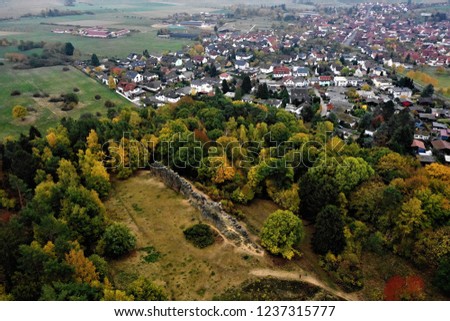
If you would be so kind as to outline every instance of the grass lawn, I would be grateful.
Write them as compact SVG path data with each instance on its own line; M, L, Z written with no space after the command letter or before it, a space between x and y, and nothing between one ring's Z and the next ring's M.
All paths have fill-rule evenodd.
M103 103L108 99L115 102L117 106L125 106L131 104L118 95L71 66L69 71L62 71L62 66L50 67L26 70L14 70L9 63L0 67L0 84L2 89L0 93L0 140L9 135L17 136L28 131L30 125L36 126L39 130L44 131L50 127L55 126L62 117L78 118L84 113L100 113L105 116L107 111ZM60 109L60 103L50 103L47 98L33 98L34 93L47 93L51 96L57 96L61 94L73 92L75 87L80 90L77 94L81 102L73 110L65 112ZM12 107L19 105L36 110L29 113L25 120L15 120L12 116ZM11 96L11 92L15 90L21 91L21 96ZM93 96L100 95L101 99L97 101Z
M266 260L262 257L250 257L236 250L234 246L225 241L221 237L217 237L215 244L203 249L198 249L185 239L183 230L201 221L201 214L190 205L188 201L156 179L149 177L148 172L143 171L128 180L114 183L115 189L110 198L106 203L107 211L111 219L125 223L137 234L138 248L152 247L161 254L157 262L147 263L143 259L147 253L139 250L127 258L112 263L112 272L114 281L118 287L124 287L138 275L142 275L163 286L171 299L182 300L209 300L229 287L238 285L249 278L249 271L256 268L260 268ZM202 222L208 224L207 220Z

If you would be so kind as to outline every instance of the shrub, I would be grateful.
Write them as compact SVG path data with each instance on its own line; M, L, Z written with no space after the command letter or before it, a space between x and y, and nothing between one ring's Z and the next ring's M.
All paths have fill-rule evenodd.
M108 101L105 101L104 106L108 108L111 108L116 106L115 103L110 100L106 100Z
M95 95L95 97L93 97L97 100L100 100L101 98L101 96L99 95Z
M104 249L104 254L109 257L113 258L117 258L122 256L128 253L135 248L136 242L136 238L131 232L128 227L118 223L114 223L107 228L103 236L102 241Z
M74 92L79 92L80 90L80 89L76 87L74 88L73 89Z
M21 94L22 93L18 90L14 90L11 92L11 96L20 96Z
M411 300L420 300L424 298L424 294L425 286L423 279L421 277L413 275L404 277L397 275L391 278L386 282L384 290L384 299L388 301Z
M128 295L132 295L135 301L163 301L167 300L167 297L163 291L160 287L154 284L146 278L140 277L129 285L127 292Z
M27 109L25 107L18 105L16 106L14 106L12 110L12 115L14 119L19 119L24 120L28 113Z
M51 97L49 100L49 102L54 103L60 102L64 101L64 98L60 97Z
M70 103L64 104L62 108L60 109L63 111L70 111L74 109L75 105L76 104L72 102Z
M33 96L35 98L39 98L43 96L38 92L34 93Z
M62 95L66 104L70 103L74 102L72 103L78 104L79 102L79 96L74 93L68 93L64 95Z
M140 250L146 252L146 254L143 258L143 261L147 263L153 263L159 260L161 256L161 253L157 251L154 247L150 246L143 248Z
M214 242L214 235L211 229L208 225L199 223L183 231L185 238L189 241L193 243L193 245L199 248L204 248L213 244Z
M68 67L63 67L62 70L64 72L70 71L70 68Z

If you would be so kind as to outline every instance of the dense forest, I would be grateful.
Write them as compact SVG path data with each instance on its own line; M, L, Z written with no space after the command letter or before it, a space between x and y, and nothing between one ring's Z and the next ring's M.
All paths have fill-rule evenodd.
M312 247L321 257L322 268L346 291L355 291L365 286L360 269L362 252L369 251L379 254L391 252L411 262L431 276L438 288L445 294L450 294L450 168L437 163L423 167L410 152L413 133L413 121L408 111L391 112L389 103L381 106L373 116L379 127L374 147L364 147L363 141L345 142L334 134L337 124L313 115L311 122L306 122L283 110L265 106L231 101L217 91L216 96L196 99L185 97L177 103L154 109L108 109L107 117L99 118L86 114L78 120L63 119L58 126L43 133L32 127L27 135L5 141L2 146L0 249L0 295L2 299L29 300L157 300L169 298L162 289L143 277L131 283L128 288L117 289L108 276L108 262L125 255L134 249L136 240L128 228L107 219L103 203L111 189L110 174L122 180L130 177L136 170L148 168L155 161L165 164L195 183L196 187L221 203L227 211L238 218L244 216L235 205L251 203L256 198L270 199L282 209L268 218L261 235L262 244L270 253L289 259L303 251L297 245L302 233L302 220L315 224ZM402 299L421 299L412 292L403 294Z

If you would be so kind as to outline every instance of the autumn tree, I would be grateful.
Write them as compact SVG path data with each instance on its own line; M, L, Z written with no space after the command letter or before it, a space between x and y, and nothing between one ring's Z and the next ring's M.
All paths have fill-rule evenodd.
M277 210L268 217L263 226L261 234L261 243L271 254L279 255L290 260L296 254L300 254L296 248L299 246L304 234L303 225L300 219L290 211L286 210Z
M13 107L12 111L12 115L14 119L21 119L22 121L24 120L28 113L27 109L25 107L18 105L17 105Z
M111 75L110 77L109 75L108 82L109 89L114 90L115 90L117 86L116 83L115 78Z
M413 249L414 242L417 240L419 234L431 225L429 219L424 212L422 208L422 202L415 197L414 197L403 203L401 210L394 222L395 226L393 230L392 236L394 244L394 251L408 257L410 256Z
M127 289L127 294L133 297L137 301L164 301L168 299L162 288L154 284L146 278L141 277L131 283Z
M441 260L445 257L450 255L450 226L445 226L434 230L427 230L423 232L419 235L419 239L414 245L412 257L413 261L420 266L425 267L429 267L436 269L439 265Z
M331 205L327 205L317 216L315 226L315 231L312 238L312 246L314 251L319 254L323 255L329 252L335 254L339 254L345 249L346 241L344 234L344 222L338 207Z
M93 263L89 259L84 256L84 251L78 248L74 248L69 251L70 252L65 254L65 260L74 270L74 278L76 282L81 283L94 284L98 284L99 280L99 276Z
M79 162L79 167L81 170L83 180L85 186L89 189L95 190L99 194L100 198L106 197L109 193L111 186L109 179L109 175L102 162L98 160L95 156L88 147L84 153L81 149L78 154Z
M405 277L395 275L389 279L386 283L384 290L384 299L388 301L411 300L419 300L424 298L425 283L422 278L418 276L412 275Z

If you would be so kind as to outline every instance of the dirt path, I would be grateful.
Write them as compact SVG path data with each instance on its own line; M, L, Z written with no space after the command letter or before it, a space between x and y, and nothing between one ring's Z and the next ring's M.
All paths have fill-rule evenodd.
M290 272L281 270L263 269L254 269L249 272L249 274L259 277L269 277L269 276L280 279L301 281L320 287L334 295L343 299L350 301L355 301L359 300L358 295L353 293L346 293L342 291L333 289L326 285L321 281L314 276L308 273L303 270L296 272Z

